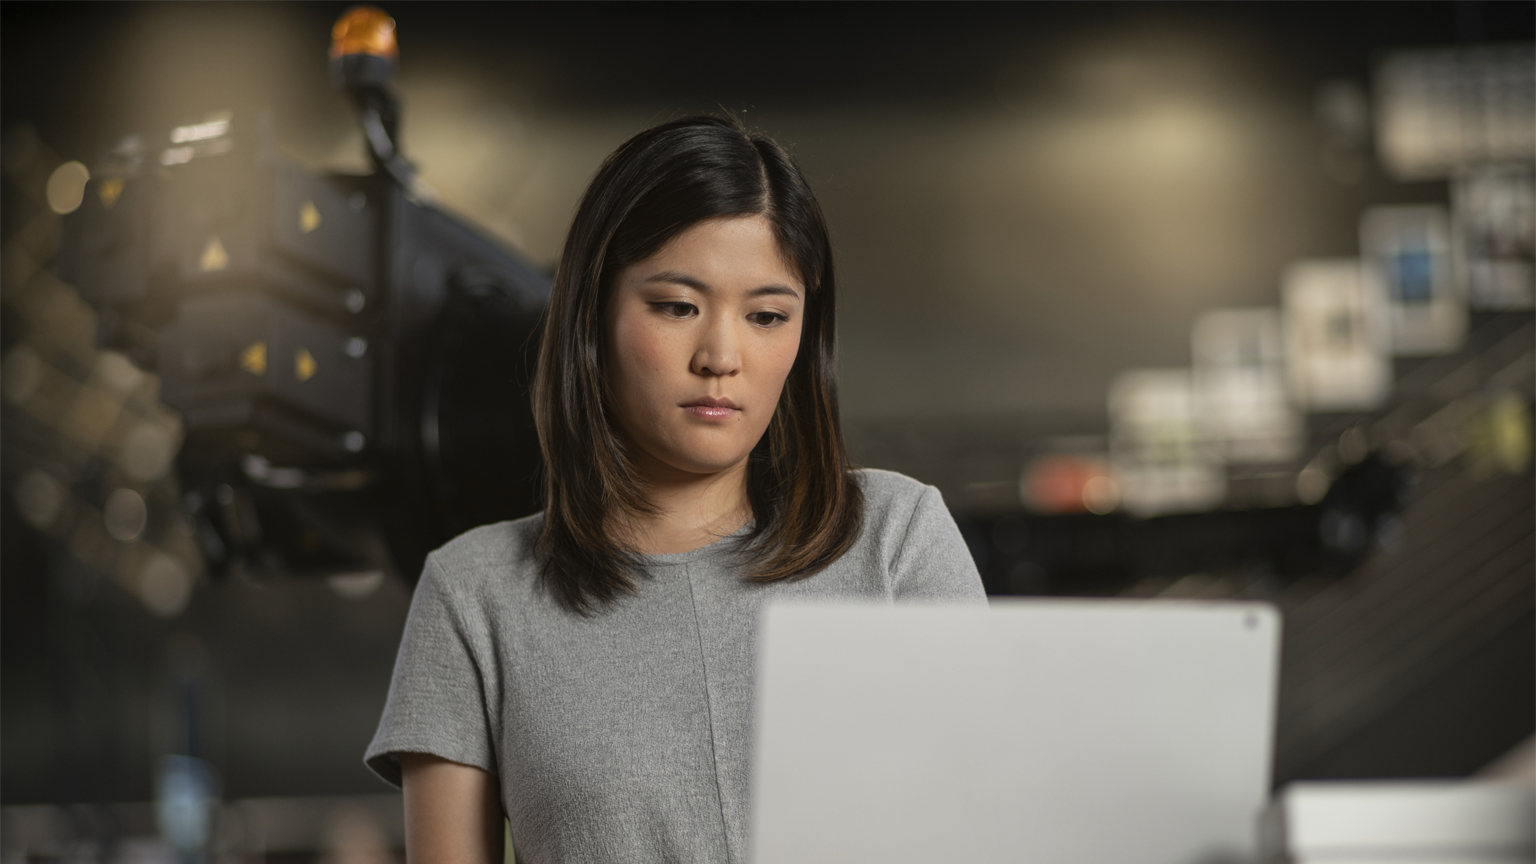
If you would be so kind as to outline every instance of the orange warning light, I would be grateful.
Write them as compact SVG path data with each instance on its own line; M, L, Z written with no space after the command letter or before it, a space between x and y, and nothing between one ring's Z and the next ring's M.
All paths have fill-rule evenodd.
M329 56L334 59L349 55L369 55L391 60L398 58L394 20L378 8L367 6L356 6L344 13L333 26L331 46Z

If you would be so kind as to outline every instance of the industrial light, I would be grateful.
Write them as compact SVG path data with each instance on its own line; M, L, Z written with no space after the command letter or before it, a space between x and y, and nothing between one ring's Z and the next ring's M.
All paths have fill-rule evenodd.
M393 60L398 57L394 20L381 10L371 6L356 6L344 13L333 26L331 47L329 56L334 59L350 55L367 55Z

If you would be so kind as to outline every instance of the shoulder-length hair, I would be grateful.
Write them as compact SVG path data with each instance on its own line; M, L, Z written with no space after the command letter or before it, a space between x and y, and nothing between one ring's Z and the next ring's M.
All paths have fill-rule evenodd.
M635 135L606 158L580 202L555 275L533 387L534 414L545 463L545 516L537 547L546 584L569 609L587 615L636 588L640 558L611 534L614 513L655 513L615 425L611 397L603 372L607 351L606 310L618 271L658 252L671 239L705 219L760 214L771 223L782 252L807 289L799 350L768 428L749 456L746 482L754 523L741 548L755 563L745 568L746 579L763 582L807 577L824 569L852 546L862 526L864 503L841 434L835 375L835 284L829 233L820 207L799 167L778 144L729 118L695 116L659 125Z

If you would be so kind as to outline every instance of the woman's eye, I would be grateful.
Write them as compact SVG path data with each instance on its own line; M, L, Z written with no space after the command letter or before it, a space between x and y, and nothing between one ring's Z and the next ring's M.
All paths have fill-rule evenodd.
M785 323L789 320L788 316L781 313L773 312L757 312L748 316L749 320L760 326L769 327Z
M694 316L697 312L696 307L691 304L682 302L659 302L650 304L654 308L670 317L679 318L688 318Z

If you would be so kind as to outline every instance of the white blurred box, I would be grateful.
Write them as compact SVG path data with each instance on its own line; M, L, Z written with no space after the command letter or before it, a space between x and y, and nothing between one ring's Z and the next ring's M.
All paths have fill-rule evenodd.
M1536 56L1528 42L1456 48L1398 51L1389 55L1378 65L1374 79L1375 124L1378 149L1383 165L1398 179L1415 180L1447 177L1468 164L1530 160L1536 143Z
M1218 309L1198 317L1192 329L1191 342L1197 415L1229 463L1285 463L1299 455L1304 431L1301 417L1289 402L1285 381L1282 327L1279 310L1274 308Z
M1508 164L1476 166L1459 174L1453 188L1453 216L1458 281L1463 284L1473 309L1529 309L1536 304L1536 211L1536 176L1527 165Z
M1435 864L1500 864L1532 861L1536 850L1536 787L1522 784L1449 780L1441 781L1321 781L1292 783L1283 788L1261 816L1259 835L1261 859L1267 864L1319 862L1351 862Z
M1374 207L1364 212L1359 226L1364 278L1379 285L1379 294L1385 298L1386 319L1392 354L1413 356L1452 353L1462 345L1467 328L1466 298L1453 277L1450 219L1444 209L1437 206Z
M1220 450L1200 420L1191 369L1131 369L1116 377L1109 388L1108 409L1111 431L1111 460L1123 507L1137 517L1212 509L1226 500L1226 473Z
M1375 409L1383 404L1391 391L1392 375L1380 286L1363 279L1358 259L1309 259L1293 262L1282 276L1282 303L1284 323L1286 376L1291 398L1298 407L1311 411L1355 411Z

